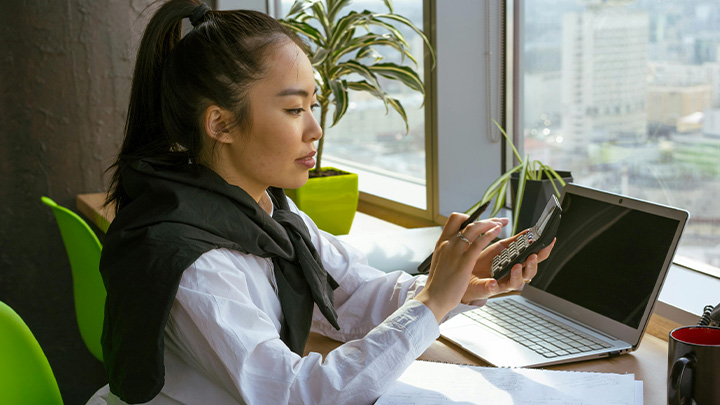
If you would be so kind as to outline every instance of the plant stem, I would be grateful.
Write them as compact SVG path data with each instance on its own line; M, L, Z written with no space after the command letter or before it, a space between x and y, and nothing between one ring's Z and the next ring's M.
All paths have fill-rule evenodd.
M321 172L321 163L324 143L325 137L326 119L329 108L329 103L325 102L321 102L320 105L321 109L320 124L322 136L318 141L316 162L315 171L317 173Z

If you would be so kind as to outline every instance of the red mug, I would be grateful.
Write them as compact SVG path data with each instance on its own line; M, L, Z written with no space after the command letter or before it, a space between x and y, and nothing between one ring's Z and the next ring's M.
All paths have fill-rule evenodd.
M702 405L709 404L720 404L720 328L705 326L683 326L670 332L668 355L668 401L669 405L694 404Z

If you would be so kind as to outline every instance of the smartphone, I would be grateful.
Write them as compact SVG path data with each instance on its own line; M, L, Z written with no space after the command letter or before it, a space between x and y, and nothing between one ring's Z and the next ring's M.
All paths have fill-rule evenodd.
M543 248L549 245L554 239L561 217L562 210L558 200L554 194L547 203L536 225L517 237L512 243L493 259L491 269L491 277L498 279L506 276L514 265L518 263L523 263L531 254L539 252Z

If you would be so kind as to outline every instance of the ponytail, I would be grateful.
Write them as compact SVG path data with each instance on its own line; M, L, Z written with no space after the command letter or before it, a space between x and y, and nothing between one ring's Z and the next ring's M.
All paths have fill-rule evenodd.
M305 48L300 39L266 14L248 10L226 11L211 11L207 5L199 0L169 0L158 9L149 21L138 49L122 146L114 163L108 170L113 172L106 205L114 203L118 211L130 201L122 185L122 168L134 160L152 157L182 165L200 161L204 141L203 114L208 106L217 105L234 113L238 125L246 127L250 125L247 95L252 84L267 73L266 52L270 45L290 40ZM189 17L194 28L182 38L182 20Z

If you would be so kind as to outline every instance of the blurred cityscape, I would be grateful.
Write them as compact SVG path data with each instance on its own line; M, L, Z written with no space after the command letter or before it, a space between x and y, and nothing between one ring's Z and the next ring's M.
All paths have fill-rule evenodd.
M717 207L720 191L720 25L720 3L716 0L677 0L671 1L633 0L534 0L525 2L524 123L525 153L559 169L572 171L575 181L582 184L686 209L692 216L682 239L679 254L720 267L720 211Z
M720 189L720 3L716 0L525 0L524 45L522 118L525 153L560 170L570 170L578 183L686 209L691 213L691 219L682 239L679 254L720 267ZM326 130L326 158L337 158L398 175L423 185L425 180L424 113L422 96L397 83L387 81L385 89L404 104L410 128L407 134L401 118L391 109L386 116L384 104L368 94L353 92L350 96L350 108L340 124ZM422 2L411 0L394 0L395 12L407 17L422 29ZM400 27L420 65L416 67L406 60L423 77L422 40L410 30ZM385 11L382 0L355 0L351 7L356 10ZM389 52L386 61L402 62ZM286 11L293 0L282 0Z

